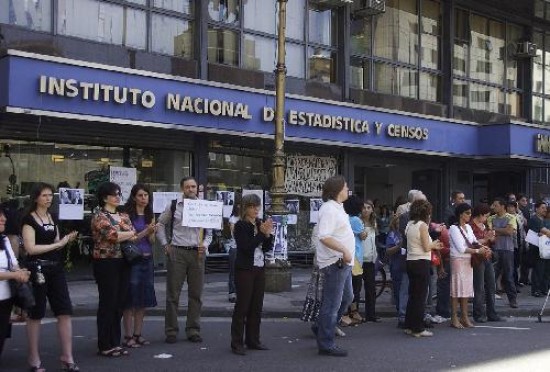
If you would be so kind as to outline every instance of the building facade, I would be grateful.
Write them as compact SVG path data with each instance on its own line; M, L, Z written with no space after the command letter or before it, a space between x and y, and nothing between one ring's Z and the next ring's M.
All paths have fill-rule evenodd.
M522 192L534 199L549 197L550 126L550 2L539 0L518 1L504 0L387 0L383 1L289 0L286 36L287 92L286 109L287 191L301 202L298 224L289 231L292 250L308 248L309 198L320 196L319 186L329 174L343 173L354 193L390 205L412 188L423 189L435 206L434 219L441 218L452 189L462 189L473 203L510 192ZM182 176L195 175L208 198L219 190L269 189L273 141L274 75L276 56L277 1L255 0L0 0L0 142L12 161L0 161L0 197L24 196L35 181L66 182L90 190L103 179L109 166L137 167L138 179L157 191L175 191ZM378 3L384 4L384 11L376 12Z

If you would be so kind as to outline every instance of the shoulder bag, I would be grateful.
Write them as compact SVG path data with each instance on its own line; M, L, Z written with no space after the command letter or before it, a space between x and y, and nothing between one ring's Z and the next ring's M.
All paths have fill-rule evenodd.
M143 256L140 248L133 242L128 240L119 243L123 256L128 263L132 263ZM109 213L108 216L113 226L116 225L116 222Z
M483 255L475 254L471 254L471 265L472 267L476 267L483 263L486 260L491 258L492 254L493 253L489 250ZM459 225L456 225L461 233L468 247L469 248L473 249L477 249L482 248L480 244L476 242L473 243L468 240L462 229Z
M30 282L26 282L22 283L17 281L14 279L10 279L9 284L13 300L15 306L19 307L24 310L27 310L35 306L36 303L31 284ZM11 257L7 248L5 248L5 252L7 257L8 265L8 270L13 272L13 265Z

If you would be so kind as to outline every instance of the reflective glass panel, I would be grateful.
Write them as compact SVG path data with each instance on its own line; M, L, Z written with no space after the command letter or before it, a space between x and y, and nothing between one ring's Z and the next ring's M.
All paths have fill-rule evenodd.
M192 14L194 10L194 6L195 0L154 0L154 7L170 10L179 12L187 14Z
M542 122L543 120L543 100L542 98L537 96L533 96L532 101L532 117L533 121Z
M238 34L230 30L209 28L208 31L208 62L232 65L238 65Z
M306 0L293 0L287 2L286 11L287 9L286 28L286 37L289 38L304 41L304 33L306 9ZM264 15L265 18L265 12Z
M95 0L59 0L57 10L58 21L57 24L57 30L58 34L78 37L111 44L122 45L140 49L145 49L146 43L146 16L145 12L138 10Z
M466 73L468 64L469 48L469 44L460 40L456 40L454 46L453 69L454 75L461 76L466 76Z
M417 65L418 41L418 17L417 13L416 0L388 0L386 3L386 12L376 17L374 24L374 51L376 56Z
M9 0L0 0L0 23L12 24L13 25L20 26L39 31L51 31L52 27L51 6L51 0L35 1Z
M441 19L439 2L428 0L423 0L422 27L422 36L421 66L434 69L440 69L440 53Z
M504 59L506 55L505 28L503 23L494 21L478 15L472 15L470 55L470 78L501 84L504 84Z
M455 79L453 82L453 103L455 106L464 107L468 107L468 83L464 81Z
M504 101L504 94L501 90L497 88L474 83L470 83L470 108L473 109L505 114L506 111Z
M336 83L335 61L336 55L329 50L324 50L317 48L312 48L308 48L309 79L319 81L325 83Z
M156 14L152 14L152 50L155 52L187 58L193 58L193 31L192 22L187 21L167 16Z
M350 84L352 88L367 90L371 90L370 77L370 61L365 59L351 58L351 69Z
M315 10L310 8L309 13L309 41L314 43L333 46L337 44L337 13L331 9L325 10Z
M300 78L304 78L305 74L305 54L304 56L305 51L303 46L289 43L286 43L286 64L288 76Z
M374 68L375 68L374 75L374 90L381 93L405 96L403 97L417 98L417 71L405 68L398 67L380 63L375 63Z
M266 4L265 0L247 0L243 5L243 17L244 27L247 29L264 32L275 35L277 14L276 7L276 2L269 2ZM274 11L267 11L271 9Z
M518 59L514 57L514 54L516 46L522 37L522 30L519 26L509 25L507 27L508 49L509 49L506 54L507 58L506 67L506 84L508 88L517 88L519 80L518 69Z
M544 101L544 123L546 124L550 124L550 100L546 99Z
M366 18L352 19L350 25L351 32L350 47L350 51L352 55L372 55L371 28L372 27L371 16Z
M276 56L275 52L276 46L276 40L248 34L244 34L243 57L243 67L247 69L264 71L271 72L275 69Z
M521 112L522 104L522 95L516 92L512 92L507 94L507 114L516 117L521 117L522 115L522 110Z
M238 24L240 20L239 17L240 0L209 0L208 5L208 11L209 19L213 21L222 22L230 24Z
M428 101L439 102L441 99L440 95L441 93L441 78L439 75L424 73L420 73L420 93L419 99Z

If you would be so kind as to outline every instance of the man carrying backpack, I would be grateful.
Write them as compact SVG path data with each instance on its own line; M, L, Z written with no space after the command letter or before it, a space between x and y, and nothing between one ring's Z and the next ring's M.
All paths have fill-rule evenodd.
M211 230L182 226L183 208L186 199L197 199L197 181L192 177L185 177L180 182L180 187L183 195L168 206L158 219L159 227L157 231L157 238L164 247L167 258L166 298L165 329L166 343L176 343L179 329L177 315L179 298L183 284L187 279L188 287L188 309L186 325L186 335L188 340L195 343L203 342L200 333L200 319L202 303L201 297L203 288L206 251L212 240Z

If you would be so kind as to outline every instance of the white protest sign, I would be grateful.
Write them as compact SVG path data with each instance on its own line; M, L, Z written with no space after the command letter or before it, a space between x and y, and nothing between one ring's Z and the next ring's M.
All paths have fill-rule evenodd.
M84 214L84 189L59 188L59 220L83 220Z
M137 183L137 175L136 168L117 167L111 166L110 169L110 181L118 184L121 189L122 197L121 204L125 203L129 199L132 187Z
M153 213L161 213L165 210L172 200L178 199L182 192L153 192Z
M223 220L223 202L215 201L210 201L198 199L184 199L183 207L182 226L191 227L196 227L214 229L221 229Z

